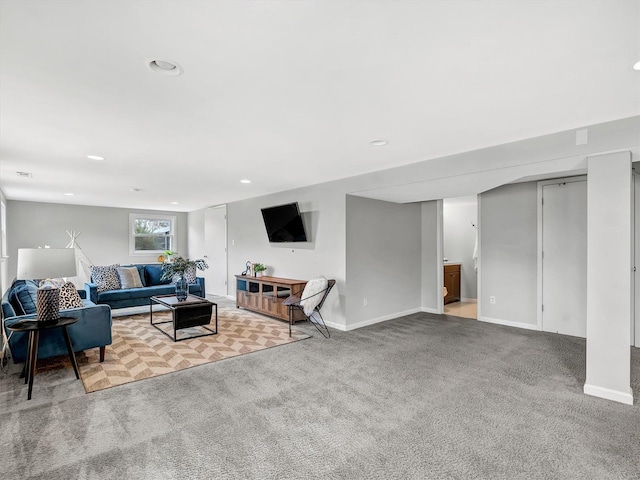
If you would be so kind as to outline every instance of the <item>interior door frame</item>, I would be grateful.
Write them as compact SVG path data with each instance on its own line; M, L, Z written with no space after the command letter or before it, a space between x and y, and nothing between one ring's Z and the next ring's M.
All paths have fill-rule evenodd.
M224 275L225 295L223 296L229 297L228 271L228 229L227 208L227 204L222 204L209 207L205 209L203 221L203 237L204 241L203 244L205 256L208 256L207 238L206 234L207 230L206 224L207 220L207 211L220 209L224 209L224 232L223 236L224 240Z
M542 309L543 301L543 260L542 256L543 246L543 187L547 185L552 185L560 183L572 183L576 182L587 181L587 175L579 175L581 176L563 177L537 182L537 303L536 307L537 311L537 329L542 331L543 325L543 313Z
M632 176L633 180L632 185L634 197L634 205L632 219L634 237L632 253L633 257L633 267L632 282L634 295L632 295L632 310L634 319L631 323L631 344L640 348L640 280L637 275L640 275L640 268L638 268L638 263L640 259L640 175L634 168Z
M436 210L437 232L437 256L438 260L436 264L438 266L437 275L437 294L436 298L438 299L437 308L437 314L444 314L444 298L443 294L444 282L444 239L443 216L444 199L437 199Z

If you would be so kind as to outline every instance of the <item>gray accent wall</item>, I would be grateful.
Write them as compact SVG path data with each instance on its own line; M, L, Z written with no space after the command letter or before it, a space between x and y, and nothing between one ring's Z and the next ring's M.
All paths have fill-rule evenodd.
M123 264L155 262L158 255L137 255L133 256L129 254L129 213L144 213L176 216L177 228L177 252L187 255L187 213L73 205L15 201L9 200L7 207L8 246L9 252L8 272L9 282L15 277L17 269L16 261L18 248L35 248L49 245L53 248L65 248L70 239L65 230L73 230L81 232L77 241L85 254L95 266L117 263Z
M537 325L537 182L529 182L503 186L481 194L480 210L481 240L481 306L480 319L497 320L514 324ZM490 296L496 296L496 304L490 304Z
M401 312L418 311L421 307L421 260L422 256L421 235L421 204L400 204L346 195L346 217L347 221L346 238L347 308L347 328L353 328L396 316Z

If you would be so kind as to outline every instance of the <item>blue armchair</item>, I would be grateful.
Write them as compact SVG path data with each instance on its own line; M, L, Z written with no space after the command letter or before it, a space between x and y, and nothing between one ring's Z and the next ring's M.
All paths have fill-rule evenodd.
M111 310L108 305L96 305L92 302L83 298L83 307L61 310L59 315L78 318L78 322L67 328L74 350L78 352L93 348L100 348L100 362L104 361L105 347L112 343L111 325L112 327ZM14 363L20 363L26 361L28 335L23 332L10 332L7 327L21 320L36 319L36 312L18 315L10 300L12 291L18 282L14 282L2 298L2 310L5 333L9 338L9 345ZM42 331L40 335L38 354L39 359L68 354L64 338L60 329ZM82 299L85 295L85 291L78 291Z

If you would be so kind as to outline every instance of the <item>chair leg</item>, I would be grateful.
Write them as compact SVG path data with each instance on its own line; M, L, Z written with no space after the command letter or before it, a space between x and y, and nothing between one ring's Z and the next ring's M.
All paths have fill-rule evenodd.
M326 339L330 338L330 333L328 327L327 327L319 310L315 310L311 315L313 315L317 313L319 317L319 321L320 322L311 320L311 317L309 317L309 320L316 328ZM320 323L322 327L322 329L321 330Z
M106 347L104 346L100 347L99 348L99 360L100 362L104 362L105 356L105 351Z

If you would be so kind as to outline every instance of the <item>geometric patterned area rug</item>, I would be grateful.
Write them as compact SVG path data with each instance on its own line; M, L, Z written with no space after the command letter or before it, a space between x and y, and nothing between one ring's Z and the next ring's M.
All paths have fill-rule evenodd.
M149 378L224 359L309 338L309 335L293 330L290 338L287 323L256 316L245 310L218 306L218 334L175 342L149 324L149 313L117 317L113 318L112 333L113 343L106 347L105 360L100 364L97 348L77 354L80 376L86 391L88 393L139 380ZM154 312L154 323L171 319L171 312ZM179 337L208 332L196 328L179 330ZM159 326L168 333L172 333L172 322ZM213 321L209 328L215 329L215 319Z

